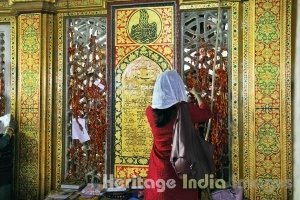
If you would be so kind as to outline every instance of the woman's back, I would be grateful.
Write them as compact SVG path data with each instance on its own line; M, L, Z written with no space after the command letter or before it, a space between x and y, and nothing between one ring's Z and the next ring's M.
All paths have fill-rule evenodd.
M169 122L162 127L157 127L156 122L156 117L151 106L148 106L146 110L146 114L153 136L153 147L151 152L149 164L148 179L152 180L156 183L160 181L166 184L169 181L174 180L175 186L174 188L170 188L166 185L164 186L165 188L163 192L157 192L161 189L159 187L149 188L145 190L145 200L151 200L160 199L165 200L188 199L192 200L198 198L198 193L196 189L189 189L183 188L182 184L182 180L178 179L178 178L170 162L171 145L172 143L173 125L176 118L176 114L171 118ZM196 104L188 103L191 116L193 122L198 122L205 121L210 118L210 113L209 108L205 107L201 110Z

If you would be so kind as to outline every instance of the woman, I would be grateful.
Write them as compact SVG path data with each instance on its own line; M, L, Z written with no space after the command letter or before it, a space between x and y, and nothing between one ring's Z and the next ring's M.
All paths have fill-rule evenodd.
M178 103L183 101L186 102L188 101L184 84L178 73L174 70L168 70L161 73L157 78L154 88L152 99L152 105L146 108L146 115L153 134L153 147L150 155L148 176L147 181L150 180L156 184L145 185L145 200L180 200L185 199L194 200L198 199L198 193L197 189L187 189L182 187L182 180L179 180L170 162L170 158L173 130L173 126L177 113L177 107ZM203 122L208 121L211 116L211 111L201 100L200 96L193 87L192 91L191 91L199 103L195 104L188 102L189 110L193 123Z

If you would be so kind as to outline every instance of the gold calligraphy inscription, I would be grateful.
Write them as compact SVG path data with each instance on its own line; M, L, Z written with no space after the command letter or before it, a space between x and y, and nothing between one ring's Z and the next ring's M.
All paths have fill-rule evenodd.
M146 57L142 56L127 66L124 72L122 77L121 96L122 101L121 102L122 109L121 116L121 138L122 156L128 156L130 157L135 156L144 157L148 157L152 146L152 134L145 115L145 110L148 105L150 105L152 98L153 87L156 79L157 74L161 73L161 70L157 63L154 62Z

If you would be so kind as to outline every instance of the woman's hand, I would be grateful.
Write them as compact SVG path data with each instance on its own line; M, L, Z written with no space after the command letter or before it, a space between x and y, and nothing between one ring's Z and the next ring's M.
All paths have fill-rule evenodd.
M194 87L189 91L195 96L196 94L200 94L200 91L199 93L195 87Z
M195 88L197 87L193 87L190 91L190 93L192 93L196 99L198 103L199 107L202 103L202 100L200 92Z

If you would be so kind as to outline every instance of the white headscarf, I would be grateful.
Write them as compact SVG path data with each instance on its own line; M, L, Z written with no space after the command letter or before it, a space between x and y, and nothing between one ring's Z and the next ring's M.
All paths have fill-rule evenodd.
M160 109L164 109L169 107L179 102L183 101L187 102L187 97L185 87L182 79L177 72L178 71L172 70L167 70L158 75L154 87L152 99L152 108Z

